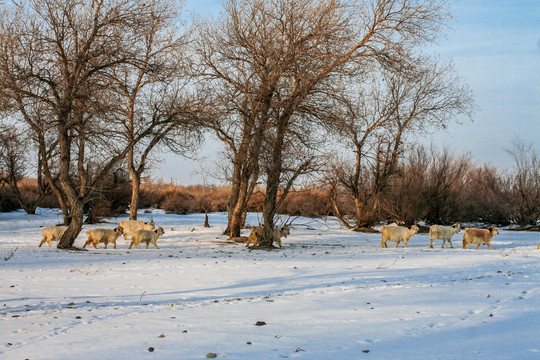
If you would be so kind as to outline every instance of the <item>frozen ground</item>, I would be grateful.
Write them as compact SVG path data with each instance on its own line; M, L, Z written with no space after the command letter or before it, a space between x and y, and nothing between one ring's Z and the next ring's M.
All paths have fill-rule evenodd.
M0 214L0 308L0 359L205 359L210 352L222 359L540 359L540 266L539 233L502 231L493 241L494 250L461 250L462 232L454 237L454 249L429 248L428 234L420 234L411 239L409 248L380 248L380 235L355 233L343 229L331 219L326 222L299 219L283 248L275 251L251 251L240 244L230 243L221 235L226 219L224 214L211 214L209 230L202 227L203 215L166 215L155 211L151 216L167 233L157 242L161 249L127 249L128 241L118 239L118 250L61 251L46 246L38 248L42 226L55 225L62 217L49 210L41 210L41 215L29 216L21 212ZM85 230L97 227L113 228L120 220L109 219L110 223L86 227L74 244L81 247L86 239ZM253 214L248 220L255 224L257 220Z

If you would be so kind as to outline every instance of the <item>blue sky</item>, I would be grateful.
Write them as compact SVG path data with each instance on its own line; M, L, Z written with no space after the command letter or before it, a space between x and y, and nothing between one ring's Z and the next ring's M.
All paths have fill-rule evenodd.
M431 142L442 145L446 145L457 154L467 153L479 164L486 163L497 167L511 169L514 161L505 153L515 137L532 144L540 153L540 0L462 0L450 2L454 20L450 23L453 29L432 50L444 59L453 59L458 74L463 77L475 94L475 101L479 109L473 116L473 122L464 117L461 124L451 124L445 132L438 133L423 140L428 146ZM166 182L171 180L180 184L200 183L200 178L193 172L201 169L196 161L188 161L167 155L161 169L154 172L155 176L160 177ZM220 0L187 0L185 9L203 16L219 14L221 7ZM212 155L216 145L208 144L201 153L201 157ZM206 168L213 168L215 157L202 166Z
M474 91L476 103L479 107L479 111L473 115L473 123L465 119L462 125L451 124L446 133L435 134L430 140L447 143L450 148L459 153L470 153L473 159L481 163L488 163L497 167L510 168L514 161L505 153L515 136L534 144L535 148L540 152L540 1L535 0L513 1L495 1L464 0L453 3L452 10L455 18L453 24L454 31L449 33L446 40L441 40L439 47L435 49L444 58L452 58L458 72Z

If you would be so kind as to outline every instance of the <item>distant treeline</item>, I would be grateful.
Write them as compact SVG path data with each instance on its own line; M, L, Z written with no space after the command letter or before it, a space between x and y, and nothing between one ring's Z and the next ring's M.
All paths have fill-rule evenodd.
M369 196L371 184L367 179L364 189L359 189L358 193L366 193L365 197L359 196L365 214L370 216L368 223L395 221L406 225L422 220L428 223L479 222L501 225L513 223L522 225L535 224L540 216L540 188L532 181L527 188L520 173L504 171L487 165L478 166L466 156L450 157L442 153L427 160L424 153L415 152L404 161L385 189L377 199L375 208ZM140 208L159 208L169 213L182 214L205 212L226 212L231 186L199 185L178 185L147 180L141 187ZM281 204L279 213L294 216L319 217L340 215L344 223L362 224L362 219L355 219L358 203L347 188L325 179L300 188L293 189ZM128 212L131 191L129 177L116 173L107 183L100 195L86 206L86 222L95 222L105 217L115 216ZM21 208L8 187L3 185L0 189L0 211L5 212ZM36 180L26 178L20 182L19 187L24 199L32 203L39 195ZM249 202L248 211L261 212L264 200L264 188L257 188ZM58 207L56 197L51 194L40 200L39 207Z

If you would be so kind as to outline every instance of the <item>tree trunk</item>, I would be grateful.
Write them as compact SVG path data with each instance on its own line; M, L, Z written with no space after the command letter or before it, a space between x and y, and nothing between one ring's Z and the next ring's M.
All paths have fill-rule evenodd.
M60 209L61 208L64 221L64 223L67 227L71 221L71 214L70 216L71 211L70 211L69 207L61 194L60 195L56 194L57 195L57 199L60 205Z
M337 200L337 191L335 188L335 184L330 191L330 197L334 211L335 215L343 226L344 226L348 229L351 229L355 227L351 226L345 218L340 209Z
M74 248L73 244L82 229L84 212L83 211L83 204L80 200L76 200L71 206L71 213L69 225L67 229L64 233L57 247L60 249L70 249Z
M244 225L243 220L244 219L242 215L244 211L240 211L240 213L235 209L231 223L229 236L232 238L241 236L240 235L241 229ZM237 208L241 208L242 207L240 203L241 202L237 203Z
M276 135L274 142L270 144L272 152L269 165L267 169L267 177L266 192L263 207L263 217L264 225L262 238L260 242L261 247L272 247L273 240L274 218L277 212L278 199L277 198L281 178L283 162L283 149L285 137L285 131L289 117L285 116L277 120Z
M229 237L231 238L240 237L241 227L244 225L240 222L242 221L241 217L237 216L236 211L231 220L229 232Z
M278 127L276 141L274 144L274 151L266 180L266 193L264 197L263 212L263 220L264 224L263 235L260 243L261 247L272 248L274 225L274 220L277 210L277 197L279 188L281 173L281 168L283 164L282 156L284 135L282 127Z
M271 248L273 240L274 219L276 212L277 196L279 181L279 179L277 184L272 179L272 185L269 180L267 183L267 188L263 208L263 223L264 221L263 235L260 241L260 247L266 247Z
M247 206L255 187L258 177L257 167L252 164L248 164L243 170L241 165L235 163L234 177L228 207L228 226L224 233L225 235L229 235L231 237L239 237L241 228L245 225Z
M233 162L233 176L231 188L231 192L229 197L229 201L227 207L227 216L228 220L227 227L223 234L231 236L231 232L234 216L234 212L237 205L239 196L240 188L240 166L235 162Z
M44 172L45 178L50 188L55 195L61 209L65 225L68 225L70 221L69 213L69 209L65 199L64 195L61 190L57 185L52 175L49 167L46 146L46 141L44 136L42 133L38 133L39 155L39 161L41 170ZM38 179L39 182L39 176Z
M84 210L84 189L81 185L80 191L77 191L76 187L71 177L70 171L71 157L71 140L69 134L69 128L64 125L69 123L68 118L69 111L65 111L61 114L58 128L59 158L60 156L59 165L60 170L59 177L59 183L62 195L69 214L67 219L68 223L68 228L64 233L58 245L58 249L71 249L76 238L82 229ZM63 215L66 219L66 214Z
M357 195L354 200L355 204L355 212L356 224L355 228L357 228L361 225L362 225L364 219L365 221L365 214L363 210L364 208L360 199L359 199Z
M130 211L130 220L137 220L137 214L139 201L141 176L138 172L134 170L130 170L132 194L131 195L131 202L129 207Z
M238 196L237 200L236 205L233 210L232 215L230 226L230 234L229 232L231 238L235 237L239 237L241 229L244 225L245 219L244 215L246 212L247 200L249 195L248 192L248 185L249 179L247 179L243 176L240 183Z
M247 214L247 210L244 210L241 217L241 222L242 226L245 226L246 222Z

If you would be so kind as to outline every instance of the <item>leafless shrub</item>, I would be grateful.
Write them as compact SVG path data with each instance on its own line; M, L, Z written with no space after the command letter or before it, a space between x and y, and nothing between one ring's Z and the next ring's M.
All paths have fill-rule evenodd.
M510 198L509 187L510 183L508 177L497 169L491 166L483 165L485 166L472 168L466 175L464 180L465 184L463 200L460 205L461 212L460 221L471 221L484 222L494 224L506 225L510 223Z
M525 143L520 138L514 139L512 148L506 151L513 159L515 163L514 171L511 173L512 183L511 187L512 197L512 217L515 222L521 225L535 225L540 218L540 157L533 145Z

